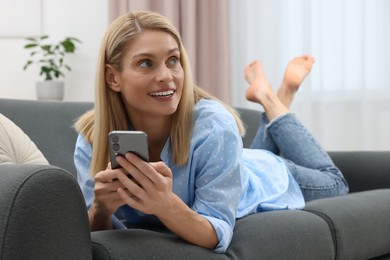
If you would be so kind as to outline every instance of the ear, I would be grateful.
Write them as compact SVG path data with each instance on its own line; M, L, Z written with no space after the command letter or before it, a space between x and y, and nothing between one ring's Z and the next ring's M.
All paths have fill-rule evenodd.
M120 82L119 73L116 68L115 68L111 65L106 64L105 67L105 78L106 82L111 89L116 92L120 92L121 88L120 87Z

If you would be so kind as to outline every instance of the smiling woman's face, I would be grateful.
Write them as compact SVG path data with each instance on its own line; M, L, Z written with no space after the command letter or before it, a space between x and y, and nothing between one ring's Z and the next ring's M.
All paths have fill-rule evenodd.
M161 31L156 31L146 30L137 35L128 45L121 64L121 71L117 72L116 78L117 86L111 88L115 91L121 92L123 98L130 117L137 116L163 116L172 115L177 109L181 96L184 78L184 72L180 62L180 52L179 47L175 39L168 33Z

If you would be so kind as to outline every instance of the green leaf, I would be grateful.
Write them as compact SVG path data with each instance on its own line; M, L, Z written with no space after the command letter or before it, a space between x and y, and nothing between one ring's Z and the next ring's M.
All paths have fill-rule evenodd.
M45 73L50 71L50 68L45 66L42 66L41 69L41 71L45 72Z
M45 77L45 80L50 80L61 77L65 77L64 70L71 71L71 67L65 64L65 56L69 53L73 53L76 49L76 43L81 43L81 41L74 37L67 37L62 41L56 43L52 43L48 44L49 41L43 41L49 38L49 35L45 35L36 38L32 37L26 38L26 44L24 47L27 49L32 49L30 52L30 57L25 64L23 68L24 70L28 68L31 64L35 63L39 65L40 69L40 75Z
M67 37L66 40L74 41L80 43L82 43L80 40L74 37Z
M23 66L23 70L26 70L28 66L32 64L34 62L32 60L28 60L24 67Z
M62 41L61 43L64 48L65 52L68 53L73 53L75 49L75 45L69 40L64 40L66 41Z
M41 71L40 75L44 75L43 74L45 75L45 80L52 80L52 78L50 74L50 73L52 69L48 67L44 66L41 67Z
M23 47L27 49L29 48L33 48L39 45L35 43L30 43L32 44L27 44Z
M45 51L50 53L51 45L45 45L41 46L41 49Z
M32 41L36 42L37 40L35 38L31 37L27 37L26 40L31 41Z
M54 76L57 78L61 77L59 76L64 76L64 75L60 70L54 69L53 68Z

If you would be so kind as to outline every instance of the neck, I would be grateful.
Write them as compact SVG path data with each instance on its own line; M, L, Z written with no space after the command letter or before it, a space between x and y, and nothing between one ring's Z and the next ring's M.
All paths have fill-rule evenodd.
M150 161L161 161L160 155L165 144L171 133L171 128L172 116L171 116L148 117L149 118L143 117L139 117L131 118L131 123L134 129L139 131L143 131L147 134L148 138L149 152Z

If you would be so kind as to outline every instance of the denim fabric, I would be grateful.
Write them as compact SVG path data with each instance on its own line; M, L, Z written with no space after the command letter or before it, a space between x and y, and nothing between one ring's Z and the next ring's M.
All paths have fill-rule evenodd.
M287 113L269 122L264 113L262 113L262 123L250 148L264 149L281 156L284 160L290 172L300 187L306 201L317 199L342 195L348 193L348 185L341 172L335 165L327 153L318 143L309 132L301 123L293 113Z

